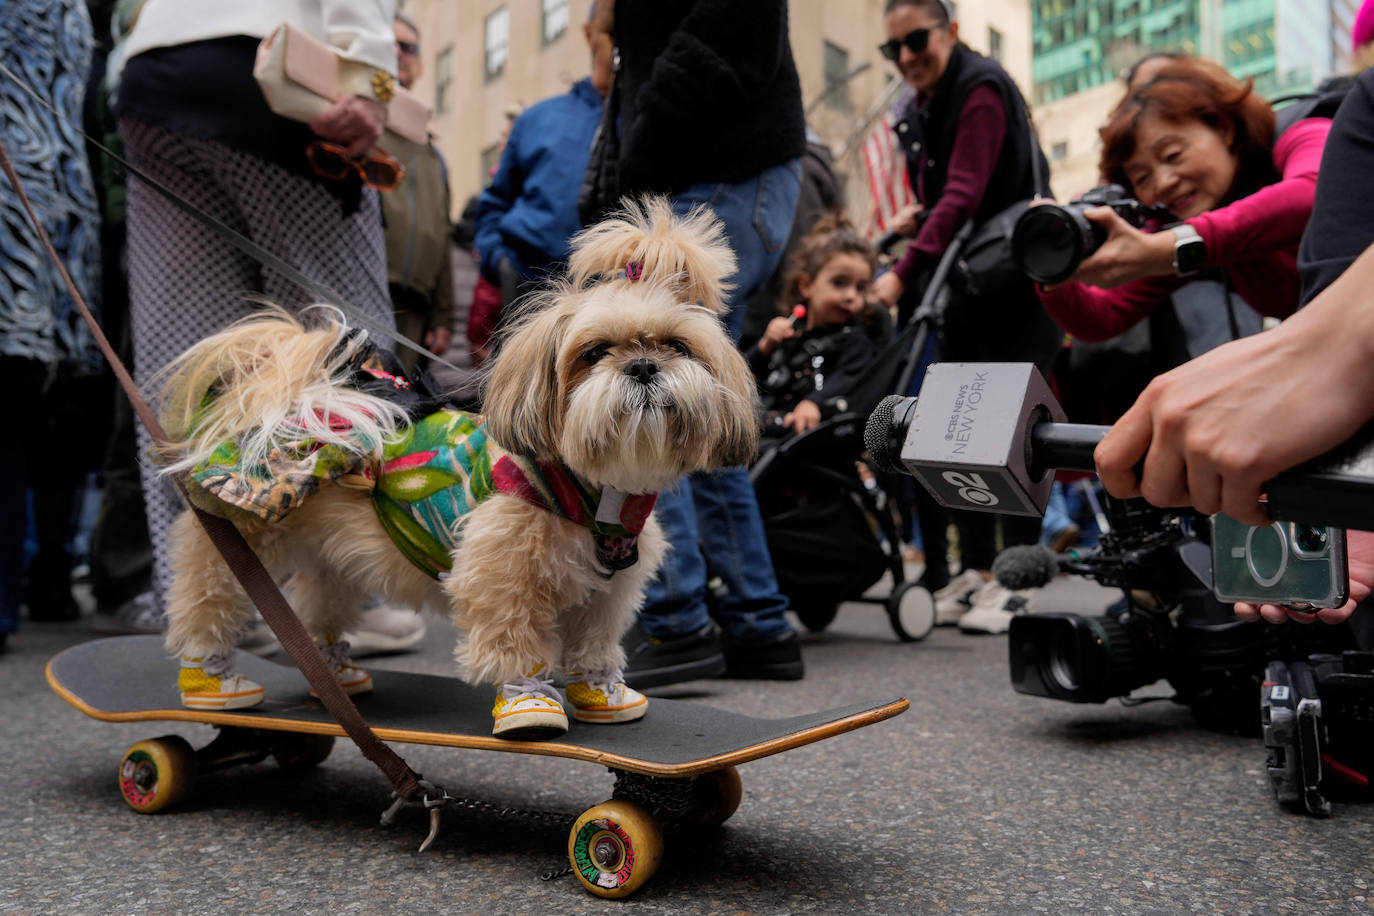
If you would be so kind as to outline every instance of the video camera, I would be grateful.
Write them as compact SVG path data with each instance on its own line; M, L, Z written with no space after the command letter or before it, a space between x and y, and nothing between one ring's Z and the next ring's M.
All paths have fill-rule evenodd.
M1103 496L1103 509L1110 526L1096 547L1057 556L1038 546L1008 548L995 560L992 572L999 583L1013 590L1047 585L1060 571L1080 575L1123 591L1123 598L1096 618L1064 613L1019 616L1011 620L1008 649L1012 687L1020 693L1071 702L1100 703L1113 698L1128 698L1134 690L1165 679L1175 690L1174 701L1187 705L1206 726L1234 733L1255 733L1261 725L1255 711L1266 664L1277 659L1299 659L1318 652L1338 652L1354 646L1346 627L1254 626L1236 617L1230 606L1216 599L1211 590L1212 551L1206 519L1193 512L1158 509L1141 500L1119 500Z
M1090 190L1066 205L1046 204L1029 207L1017 220L1011 236L1012 257L1018 268L1035 281L1046 284L1056 284L1068 279L1085 259L1091 256L1106 240L1108 233L1104 228L1085 217L1085 211L1097 207L1109 207L1135 228L1142 228L1151 221L1172 222L1174 217L1165 208L1145 205L1130 197L1121 185L1107 184Z

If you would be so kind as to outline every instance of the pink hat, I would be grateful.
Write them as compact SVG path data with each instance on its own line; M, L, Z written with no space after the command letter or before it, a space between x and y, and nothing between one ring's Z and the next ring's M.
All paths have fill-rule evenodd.
M1354 52L1374 40L1374 0L1365 0L1355 17L1351 29L1351 48Z

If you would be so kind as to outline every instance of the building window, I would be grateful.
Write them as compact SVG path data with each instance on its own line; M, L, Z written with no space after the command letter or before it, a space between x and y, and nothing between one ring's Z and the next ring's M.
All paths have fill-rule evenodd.
M824 45L824 88L823 97L828 107L841 111L849 111L851 107L849 83L847 78L849 70L849 56L846 50L826 41Z
M1067 141L1056 142L1052 145L1051 156L1052 160L1057 161L1064 159L1068 156L1068 145Z
M486 17L485 22L485 80L490 81L502 75L508 57L509 41L509 9L503 6Z
M436 54L434 67L435 71L435 115L446 113L448 109L449 94L452 82L452 70L453 46L449 45Z
M542 0L543 41L547 44L556 40L564 34L569 22L569 0Z
M989 27L988 32L988 56L997 61L1002 61L1003 49L1003 34L995 28Z

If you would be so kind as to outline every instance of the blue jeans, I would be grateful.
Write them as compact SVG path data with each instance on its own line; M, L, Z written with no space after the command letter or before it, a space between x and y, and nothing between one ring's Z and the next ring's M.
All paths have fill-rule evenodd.
M672 547L656 580L649 586L640 620L647 635L659 637L682 635L706 626L711 616L705 600L708 575L719 575L727 590L714 612L728 634L742 638L769 638L790 632L791 626L784 613L789 604L777 584L753 487L744 469L734 468L691 475L661 493L656 505L657 516ZM727 302L726 326L733 339L739 340L747 297L769 278L782 257L793 219L800 187L800 162L795 160L740 183L709 183L692 186L674 197L674 209L684 214L698 204L707 204L724 223L728 242L737 256L737 271L730 280L734 287Z

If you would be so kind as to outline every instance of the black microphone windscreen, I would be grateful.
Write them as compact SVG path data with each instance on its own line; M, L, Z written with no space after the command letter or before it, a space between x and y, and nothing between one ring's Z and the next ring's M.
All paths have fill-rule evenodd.
M906 399L899 395L891 395L884 398L871 413L864 430L864 445L877 469L893 474L902 470L897 456L892 454L892 426L895 407Z
M1016 590L1042 587L1050 583L1058 573L1059 567L1054 553L1039 544L1006 548L994 559L991 571L997 582L1009 589Z

